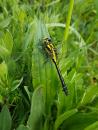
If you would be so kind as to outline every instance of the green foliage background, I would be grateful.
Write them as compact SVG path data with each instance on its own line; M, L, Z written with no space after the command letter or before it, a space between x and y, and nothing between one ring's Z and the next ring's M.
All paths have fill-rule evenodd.
M98 130L98 64L98 0L54 0L56 1L48 0L0 0L0 111L0 130L66 130ZM58 55L58 65L68 87L69 93L67 97L62 90L61 85L55 67L52 63L50 59L46 57L42 50L42 39L47 37L51 37L54 45L57 49Z

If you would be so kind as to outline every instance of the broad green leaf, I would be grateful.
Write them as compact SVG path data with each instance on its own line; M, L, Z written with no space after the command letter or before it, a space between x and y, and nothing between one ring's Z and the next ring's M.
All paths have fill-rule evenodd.
M0 58L1 56L4 60L9 54L9 53L8 49L5 49L7 48L2 45L0 45Z
M38 130L36 129L40 130L41 128L42 120L42 116L44 113L45 108L44 107L45 103L44 105L44 100L43 96L42 87L38 87L34 92L32 98L32 102L30 114L27 124L30 128L32 130Z
M44 90L43 95L44 93L46 105L46 109L45 112L49 114L50 108L51 110L51 104L54 102L54 98L57 92L58 88L58 79L59 81L58 77L55 67L52 62L47 56L45 52L42 47L43 47L42 42L43 38L50 37L48 36L49 34L47 28L46 28L44 23L41 20L35 19L34 36L33 48L32 59L32 68L33 82L33 86L35 90L38 86L42 86Z
M0 22L0 29L6 28L10 23L11 21L11 17L5 19L1 21Z
M4 105L0 114L0 130L11 130L11 127L12 121L10 113L6 105Z
M26 13L22 10L21 9L18 15L18 18L22 27L23 23L24 25L25 16L26 18Z
M10 32L7 30L4 36L4 43L6 48L8 49L9 53L10 54L11 54L13 46L13 38Z
M70 110L64 113L58 117L57 118L55 122L55 125L54 126L55 130L57 130L62 123L68 118L73 115L77 113L79 111L77 109L74 109Z
M7 30L5 34L3 34L2 38L0 40L0 56L4 59L10 56L12 52L13 44L13 39L11 33Z
M8 86L9 88L8 81L8 69L7 64L3 61L0 65L0 94L2 95L6 95L8 93L9 89ZM4 98L4 97L3 96L3 98Z
M5 62L2 62L0 65L0 77L2 77L7 76L8 72L8 70L7 66Z
M95 122L84 129L85 130L98 130L98 121Z

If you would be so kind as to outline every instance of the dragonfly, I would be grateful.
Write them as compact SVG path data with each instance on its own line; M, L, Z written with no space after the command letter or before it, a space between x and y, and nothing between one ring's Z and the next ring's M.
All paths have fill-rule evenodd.
M50 58L54 64L56 68L58 75L62 85L63 90L66 96L67 94L68 96L68 92L67 85L65 83L64 79L59 68L57 64L57 55L56 51L57 53L56 49L53 44L51 38L44 38L43 41L44 44L43 45L45 51Z

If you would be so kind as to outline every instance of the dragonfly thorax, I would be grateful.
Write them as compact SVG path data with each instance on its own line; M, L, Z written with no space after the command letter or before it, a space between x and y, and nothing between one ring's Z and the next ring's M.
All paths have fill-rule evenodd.
M56 51L54 50L56 50L53 44L52 43L51 39L50 38L46 38L45 37L44 42L45 49L47 53L55 63L56 61L57 57L56 59L57 55L56 57Z

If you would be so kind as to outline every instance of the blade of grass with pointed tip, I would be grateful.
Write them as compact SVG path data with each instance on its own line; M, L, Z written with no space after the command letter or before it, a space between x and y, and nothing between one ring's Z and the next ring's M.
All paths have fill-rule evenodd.
M6 105L4 105L0 114L0 130L11 130L11 127L12 121L10 113Z

